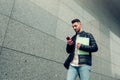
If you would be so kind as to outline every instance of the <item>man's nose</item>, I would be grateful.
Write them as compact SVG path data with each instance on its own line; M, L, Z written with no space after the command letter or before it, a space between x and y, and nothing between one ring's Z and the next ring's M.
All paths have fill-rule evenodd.
M76 29L76 27L73 28Z

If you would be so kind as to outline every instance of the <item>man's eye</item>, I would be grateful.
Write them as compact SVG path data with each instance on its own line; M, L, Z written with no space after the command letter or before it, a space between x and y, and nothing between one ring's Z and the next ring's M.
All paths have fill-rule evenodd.
M77 27L77 25L73 26L76 27Z

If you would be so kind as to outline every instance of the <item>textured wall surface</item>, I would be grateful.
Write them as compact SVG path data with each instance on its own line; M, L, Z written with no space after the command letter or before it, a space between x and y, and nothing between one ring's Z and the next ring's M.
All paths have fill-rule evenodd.
M73 0L47 0L49 1L41 0L0 0L0 80L66 80L66 78L67 70L63 67L63 63L67 56L68 56L66 52L65 51L66 44L65 37L68 35L73 36L71 35L75 34L71 26L71 25L70 21L75 18L79 18L81 20L83 27L84 30L93 34L99 47L99 51L95 53L93 53L93 64L91 72L91 80L116 80L120 79L120 71L119 67L120 67L119 63L120 51L119 52L120 39L114 32L110 30L108 25L102 23L94 16L93 16L84 9ZM112 26L116 26L116 24L112 24Z

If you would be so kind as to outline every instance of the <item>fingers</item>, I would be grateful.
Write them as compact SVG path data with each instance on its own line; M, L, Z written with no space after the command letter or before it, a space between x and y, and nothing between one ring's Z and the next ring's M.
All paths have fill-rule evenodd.
M73 43L73 41L71 40L67 40L67 43L70 45L74 44Z
M79 49L80 47L80 43L77 43L76 48Z

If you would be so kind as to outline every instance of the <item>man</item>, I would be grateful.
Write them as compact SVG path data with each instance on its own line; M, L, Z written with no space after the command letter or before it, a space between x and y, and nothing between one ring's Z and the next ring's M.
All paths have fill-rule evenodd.
M67 76L67 80L76 80L76 77L79 76L80 78L80 80L89 80L90 71L92 63L92 54L90 53L95 52L99 49L98 48L96 42L92 34L90 33L88 33L82 30L82 28L81 21L79 19L75 19L71 21L72 25L73 28L76 33L71 39L67 39L67 43L66 50L69 55L67 59L64 64L64 65L68 70ZM76 40L80 37L84 38L88 38L89 40L89 45L85 45L80 42L78 44ZM85 52L89 54L82 55L78 54L77 50L80 50Z

